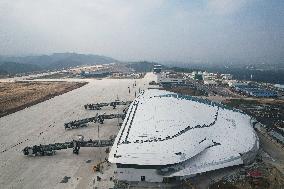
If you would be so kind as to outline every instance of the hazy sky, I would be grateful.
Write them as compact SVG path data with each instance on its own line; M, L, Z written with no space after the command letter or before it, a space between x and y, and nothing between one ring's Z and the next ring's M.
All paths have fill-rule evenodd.
M284 0L167 0L74 0L0 0L0 54L4 55L43 54L49 54L55 52L71 52L100 54L123 60L186 61L227 61L278 62L283 63L284 59Z

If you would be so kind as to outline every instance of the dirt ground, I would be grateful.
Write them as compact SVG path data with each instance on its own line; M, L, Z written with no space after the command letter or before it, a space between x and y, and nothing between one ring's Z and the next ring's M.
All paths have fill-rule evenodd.
M186 94L184 95L199 96L207 96L206 92L196 89L192 88L184 87L174 87L176 88L172 88L166 89L166 90L177 93Z
M229 175L225 177L220 181L213 184L208 188L213 189L218 188L221 189L244 189L242 188L249 189L282 189L284 186L284 181L283 174L277 169L273 166L267 163L261 162L259 162L254 164L249 167L245 167L240 170L237 174ZM248 172L252 171L256 171L255 170L261 173L261 176L253 178L249 176L248 177Z
M81 148L79 155L73 154L72 149L60 150L53 156L40 156L32 157L24 156L22 149L28 146L70 141L77 135L83 135L86 140L108 139L112 135L117 135L120 128L117 119L108 120L102 125L98 123L90 123L87 127L78 129L69 130L65 130L64 123L85 118L93 117L97 113L102 114L121 113L125 106L118 107L115 109L108 107L98 111L85 110L83 105L88 103L109 102L118 98L123 101L133 100L135 96L135 92L148 88L149 81L154 80L146 75L145 78L136 80L132 79L104 79L100 80L90 79L65 79L65 81L74 82L86 81L89 84L32 106L0 118L0 188L26 189L37 188L47 189L51 188L58 189L66 188L67 189L74 188L78 189L85 188L112 188L110 178L114 171L109 166L104 172L103 176L95 174L92 167L108 156L105 152L104 148ZM97 175L103 179L97 183ZM137 86L133 87L135 81L137 82ZM128 86L131 90L130 94Z
M223 101L223 103L227 105L241 110L253 117L258 121L265 125L270 129L274 129L278 127L283 129L284 125L284 101L279 99L270 99L250 98L245 98L241 99L228 99Z
M0 83L0 117L13 113L17 111L41 102L62 94L85 85L87 83L67 82L36 82L27 81L23 82L10 82Z

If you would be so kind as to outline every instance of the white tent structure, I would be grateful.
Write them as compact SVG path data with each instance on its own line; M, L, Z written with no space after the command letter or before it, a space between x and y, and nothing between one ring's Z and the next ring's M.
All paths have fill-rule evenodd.
M143 92L133 101L129 108L125 119L112 147L109 157L109 162L117 164L116 179L130 182L135 181L160 182L169 177L181 179L185 177L193 176L199 173L205 172L222 168L247 163L253 161L259 147L258 139L250 123L251 119L250 117L238 111L226 108L220 104L190 96L184 96L162 90L152 89Z

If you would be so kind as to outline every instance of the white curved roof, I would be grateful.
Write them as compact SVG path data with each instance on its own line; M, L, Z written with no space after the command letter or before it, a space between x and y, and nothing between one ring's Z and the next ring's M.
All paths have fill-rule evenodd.
M238 164L244 163L240 157L240 153L245 153L249 151L257 145L258 148L257 138L250 124L250 117L239 112L226 109L211 102L188 96L178 96L177 94L162 90L152 89L146 91L138 96L129 107L128 112L109 155L109 161L113 163L145 165L163 165L176 164L190 159L188 167L190 167L190 172L193 173L195 169L211 169ZM178 172L174 175L184 174L186 168Z

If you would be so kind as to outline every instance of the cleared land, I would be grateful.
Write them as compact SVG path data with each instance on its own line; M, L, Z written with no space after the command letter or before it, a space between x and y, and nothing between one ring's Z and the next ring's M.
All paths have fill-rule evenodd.
M64 123L71 121L94 116L97 113L102 114L117 113L121 113L124 107L119 107L115 110L111 108L105 108L99 111L89 111L84 109L83 105L88 103L105 102L109 102L117 98L124 101L129 100L133 100L136 92L140 89L146 89L151 78L146 75L145 78L136 80L137 86L133 87L134 79L117 80L113 79L92 80L90 79L80 81L88 81L88 84L64 94L34 105L23 110L0 118L0 188L13 188L18 189L43 188L94 188L94 184L100 183L96 181L96 175L93 170L93 166L108 156L105 152L105 148L82 148L79 155L72 154L72 149L58 151L55 156L33 157L27 157L23 155L22 149L27 146L60 142L71 141L73 137L80 134L84 136L86 140L91 139L107 139L112 135L116 135L119 130L117 119L106 120L104 125L97 123L92 123L87 127L79 129L69 130L64 130ZM105 171L106 180L110 180L110 175ZM67 183L61 182L65 178L69 178ZM102 186L103 189L111 187ZM98 126L100 132L98 137ZM130 86L130 94L128 88Z
M249 189L279 189L283 188L284 182L283 175L273 166L269 164L261 162L257 163L245 168L240 168L236 173L229 175L228 175L218 182L215 183L210 186L210 189L244 189L242 188ZM247 174L249 172L257 172L261 173L261 175L256 177L252 177Z
M17 111L33 105L46 100L62 94L85 85L87 83L67 82L6 82L4 83L0 83L0 117L13 113Z
M179 93L187 95L196 96L208 96L208 94L204 91L198 90L197 88L181 87L174 87L176 88L165 89L172 92Z
M72 149L57 151L56 156L32 157L28 157L24 156L21 150L25 147L34 145L70 141L77 135L81 134L87 139L107 139L112 135L116 135L119 130L118 123L116 119L106 121L104 125L96 123L90 123L88 127L66 131L64 128L64 123L71 121L89 117L93 117L97 113L102 114L121 113L124 107L119 107L115 110L111 108L105 108L99 111L88 111L84 109L83 105L88 103L109 102L119 97L121 101L133 100L136 92L140 89L145 89L149 87L148 83L153 80L153 74L146 74L145 78L136 80L137 86L133 87L134 79L104 79L100 80L88 79L65 79L65 81L85 81L89 83L79 88L34 105L22 110L0 118L0 188L30 189L31 188L79 188L112 188L114 185L108 185L110 178L113 174L113 170L112 166L105 166L103 173L94 173L93 166L105 159L109 155L105 153L105 148L82 148L79 155L72 154ZM207 177L208 183L212 180L213 176ZM97 175L102 178L100 182L97 181ZM205 180L195 180L202 183ZM66 183L61 182L68 178ZM98 126L100 134L98 134ZM269 144L266 148L270 148ZM275 160L275 157L270 154Z
M278 127L282 128L284 127L283 122L284 124L284 100L276 99L271 99L249 98L245 98L243 99L228 99L224 101L223 102L223 103L228 105L229 106L239 109L243 111L249 115L252 116L260 122L265 125L270 129Z

